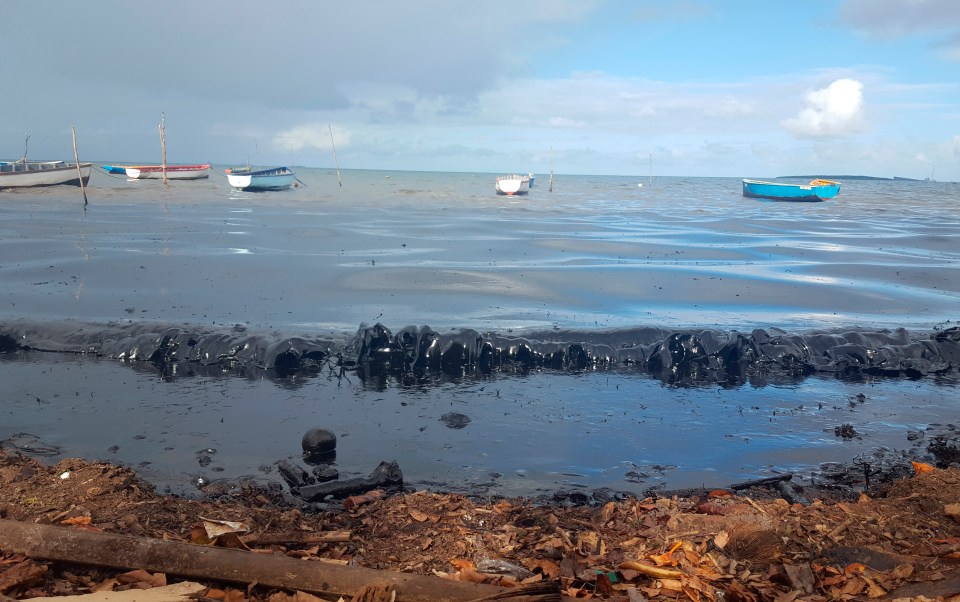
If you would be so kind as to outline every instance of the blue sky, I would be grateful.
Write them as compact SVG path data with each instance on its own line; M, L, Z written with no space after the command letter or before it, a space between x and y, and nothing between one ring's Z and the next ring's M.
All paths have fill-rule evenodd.
M71 125L76 127L81 158L115 162L159 162L158 124L165 113L168 161L332 167L331 129L341 168L545 173L552 162L556 173L647 175L651 161L656 175L758 177L797 174L855 174L960 181L960 0L660 0L489 0L482 2L359 0L351 2L215 0L136 3L102 0L94 4L45 0L7 0L0 26L3 92L0 101L0 159L21 157L27 133L31 158L72 158Z

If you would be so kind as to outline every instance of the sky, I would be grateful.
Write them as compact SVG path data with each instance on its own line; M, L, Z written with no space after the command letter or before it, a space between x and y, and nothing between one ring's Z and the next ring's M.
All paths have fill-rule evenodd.
M148 3L123 1L3 0L0 35L0 160L20 159L26 146L29 158L73 160L73 130L81 160L117 163L160 163L159 124L164 121L168 162L497 173L519 172L642 176L769 177L788 175L860 175L960 181L960 0L486 0L477 3L452 0L275 0L170 0Z

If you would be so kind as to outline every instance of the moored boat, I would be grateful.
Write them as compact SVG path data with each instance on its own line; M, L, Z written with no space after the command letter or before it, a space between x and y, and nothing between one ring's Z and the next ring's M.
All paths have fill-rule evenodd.
M209 178L210 164L194 164L192 165L167 165L165 168L167 179L175 179L184 180ZM139 165L137 166L123 166L127 177L131 179L164 179L164 167L161 165Z
M255 170L249 167L225 169L229 185L237 190L252 191L265 191L289 189L292 185L296 174L287 167L275 167Z
M786 201L815 202L832 199L838 195L841 187L840 182L818 178L813 180L808 184L796 184L743 179L742 184L743 196L747 197Z
M33 161L22 159L17 161L7 162L0 162L0 189L5 189L62 185L81 186L81 180L84 186L89 182L92 163L80 163L78 168L78 163L67 163L63 161Z
M495 189L497 194L510 196L526 194L528 187L529 189L528 181L525 176L514 174L513 175L499 176L496 179ZM527 188L523 187L527 184Z

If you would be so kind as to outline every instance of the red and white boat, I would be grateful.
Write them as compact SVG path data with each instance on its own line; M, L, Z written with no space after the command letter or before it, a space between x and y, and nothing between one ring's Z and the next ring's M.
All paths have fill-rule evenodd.
M185 180L209 178L211 164L195 164L193 165L167 165L165 168L167 179L172 179ZM123 166L125 170L126 176L130 179L163 179L164 175L164 167L161 165L139 165L137 166Z
M511 196L527 194L529 188L528 184L529 180L527 176L523 176L516 174L503 176L497 176L495 189L497 194Z

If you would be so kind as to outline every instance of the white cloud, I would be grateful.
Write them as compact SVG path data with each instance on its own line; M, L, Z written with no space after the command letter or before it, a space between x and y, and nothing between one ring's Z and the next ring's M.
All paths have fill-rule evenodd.
M799 138L825 138L838 137L861 130L863 118L863 84L856 80L845 78L835 81L825 88L809 92L805 98L806 105L795 118L785 120L782 124L787 131Z

